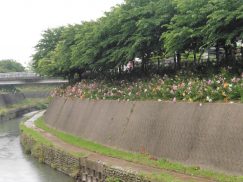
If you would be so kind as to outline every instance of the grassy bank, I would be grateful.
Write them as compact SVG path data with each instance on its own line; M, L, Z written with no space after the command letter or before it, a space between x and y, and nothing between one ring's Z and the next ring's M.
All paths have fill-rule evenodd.
M42 144L49 146L53 146L52 142L51 142L44 137L38 132L30 128L27 128L22 121L20 124L20 129L21 133L25 133L23 134L27 135L35 140L37 143Z
M31 138L36 142L34 147L32 148L35 148L40 145L46 145L44 146L54 147L59 150L62 150L63 152L63 149L61 149L55 146L54 145L53 143L44 137L38 132L32 129L25 126L24 123L25 122L21 122L19 127L22 134L26 135ZM78 153L72 152L74 153L69 152L69 154L75 157L83 157L86 155L83 153ZM27 153L31 153L31 149L26 146L24 147L28 150L24 151Z
M191 167L184 166L178 163L173 163L166 160L153 158L154 157L144 153L133 153L119 150L107 147L93 142L89 141L83 139L57 130L49 127L44 122L43 118L41 118L36 121L36 126L56 136L62 140L68 143L78 147L84 148L91 151L99 153L103 155L121 159L137 163L159 168L178 172L194 176L199 176L204 177L215 180L221 182L239 182L243 181L243 176L238 177L236 176L231 176L207 170L201 169L195 166ZM154 175L149 176L155 179L161 179L167 176L163 175Z

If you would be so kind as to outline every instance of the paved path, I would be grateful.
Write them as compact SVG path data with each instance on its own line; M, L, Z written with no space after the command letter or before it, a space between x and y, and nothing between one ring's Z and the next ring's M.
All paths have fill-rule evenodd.
M27 127L32 128L37 131L41 133L44 137L51 141L54 145L60 148L64 149L69 152L73 152L84 153L87 157L88 160L95 161L101 163L126 171L132 172L136 174L140 173L147 174L166 174L172 176L177 180L180 182L182 181L185 182L213 182L213 180L208 179L200 177L192 176L181 173L176 172L158 168L148 166L135 163L116 158L106 156L93 152L90 151L83 148L77 147L67 143L61 140L55 136L35 126L34 121L41 117L44 113L46 111L42 111L38 112L33 112L28 115L28 117L32 117L26 121L25 124Z

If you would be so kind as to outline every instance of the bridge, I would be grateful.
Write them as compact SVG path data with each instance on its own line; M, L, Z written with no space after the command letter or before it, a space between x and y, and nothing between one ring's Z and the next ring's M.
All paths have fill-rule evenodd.
M16 85L33 84L61 84L66 83L69 81L58 78L49 78L43 77L36 73L30 72L12 72L8 73L0 73L0 86L9 85Z

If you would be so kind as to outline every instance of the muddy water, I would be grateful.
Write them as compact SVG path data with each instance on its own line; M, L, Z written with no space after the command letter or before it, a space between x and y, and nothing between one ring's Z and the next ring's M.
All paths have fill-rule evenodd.
M21 119L15 119L8 121L4 122L0 122L0 182L73 182L73 179L43 164L41 164L29 155L24 154L20 144L20 139L19 134L20 134L18 126Z

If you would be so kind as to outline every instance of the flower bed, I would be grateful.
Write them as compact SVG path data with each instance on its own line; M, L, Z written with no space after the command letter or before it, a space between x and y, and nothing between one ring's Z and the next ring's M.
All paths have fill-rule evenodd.
M187 101L192 102L196 101L201 102L214 102L218 101L231 102L243 102L243 72L241 76L233 76L227 72L222 72L222 73L214 75L209 78L201 78L195 75L187 76L180 75L169 77L166 75L162 77L155 76L148 80L143 79L139 79L132 81L122 80L120 81L116 80L110 81L84 80L72 86L69 86L65 88L57 88L52 92L52 96L77 97L81 99L89 99L98 100L102 99L123 100L155 100L160 101L164 100L181 101Z

